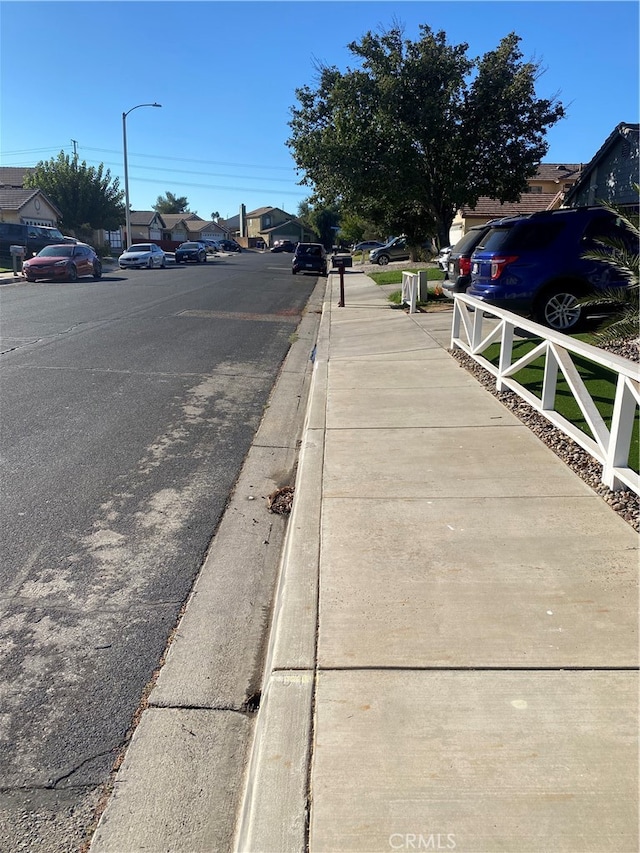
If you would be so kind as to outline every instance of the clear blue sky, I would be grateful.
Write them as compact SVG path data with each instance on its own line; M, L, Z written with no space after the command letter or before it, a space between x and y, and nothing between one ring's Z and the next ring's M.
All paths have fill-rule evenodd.
M446 31L449 43L468 43L470 56L482 55L512 30L521 35L524 57L538 59L547 70L537 83L538 96L558 95L568 109L568 116L549 132L547 162L588 162L619 121L638 122L638 6L637 2L588 2L460 0L437 2L206 2L0 2L0 144L2 165L30 166L63 150L72 154L75 139L79 157L92 166L104 161L123 186L122 113L140 103L158 101L163 109L141 108L128 115L127 130L130 196L133 209L149 209L166 190L188 198L191 209L207 219L216 210L225 218L237 214L241 202L250 210L267 204L293 212L310 191L298 185L293 161L285 144L296 87L314 83L316 61L344 68L355 63L346 46L369 30L389 27L396 19L404 24L406 38L417 38L419 23Z

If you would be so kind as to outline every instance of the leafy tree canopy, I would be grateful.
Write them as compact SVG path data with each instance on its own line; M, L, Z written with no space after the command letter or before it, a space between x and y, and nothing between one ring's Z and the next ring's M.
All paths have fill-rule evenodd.
M25 177L24 186L41 189L54 203L60 209L62 216L61 224L66 229L73 230L76 236L87 236L95 229L115 230L125 221L124 192L120 190L118 178L111 179L110 169L104 170L102 163L97 168L87 166L86 161L78 162L77 158L60 151L56 158L39 162L32 173Z
M169 191L167 191L164 197L159 195L152 209L159 213L173 214L186 213L190 212L187 197L178 197Z
M330 248L335 242L336 232L340 222L340 216L339 207L335 204L329 205L317 203L313 204L310 200L303 200L298 207L298 218L317 235L319 240L326 248Z
M517 201L548 148L544 135L565 113L559 100L536 98L535 85L540 73L539 63L523 61L517 34L511 33L479 60L467 57L468 44L448 45L444 31L436 32L422 24L418 41L405 40L399 23L378 35L370 32L348 46L360 65L343 73L335 67L319 65L317 87L304 86L296 91L298 105L293 107L288 144L298 167L305 173L301 183L314 188L315 197L340 202L341 208L372 222L382 233L405 233L414 246L435 235L441 244L448 244L448 230L458 207L475 204L482 194L504 201Z

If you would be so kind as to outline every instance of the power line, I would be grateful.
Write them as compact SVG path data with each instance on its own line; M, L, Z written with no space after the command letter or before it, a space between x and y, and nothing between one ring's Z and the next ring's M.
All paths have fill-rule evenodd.
M198 183L191 183L168 179L157 179L137 177L133 178L129 174L129 183L142 182L167 185L166 184L172 185L178 188L185 187L189 187L203 189L211 189L220 191L251 192L261 193L270 192L269 188L263 188L230 186ZM286 195L296 196L309 194L311 189L302 187L299 191L285 190L279 188L276 192Z
M201 175L204 173L200 170L187 170L172 168L164 168L157 166L146 166L129 162L129 167L130 173L133 168L140 170L151 171L156 173L165 172L174 174ZM291 179L243 175L242 177L251 180L267 181L273 183L291 183L295 178L293 175ZM101 163L108 167L118 168L123 164L106 161L99 161L85 160L90 165ZM233 178L234 176L221 173L207 173L206 177L213 178Z
M230 163L219 161L202 160L193 158L179 157L155 154L141 153L130 152L129 156L158 159L169 161L184 162L218 166L224 166L232 168L251 168L266 169L288 171L295 169L295 166L275 166L260 164ZM122 152L111 149L94 148L87 146L83 146L84 150L115 154L119 154Z
M130 152L128 156L168 161L207 165L241 169L250 168L278 171L295 171L295 165L289 166L275 166L262 164L232 163L221 161L201 160L201 159L154 154ZM51 146L44 148L16 150L3 152L3 156L21 156L43 152L51 151L53 147L63 150L67 149L69 145ZM99 152L117 155L122 155L121 150L97 148L89 146L80 146L81 150Z

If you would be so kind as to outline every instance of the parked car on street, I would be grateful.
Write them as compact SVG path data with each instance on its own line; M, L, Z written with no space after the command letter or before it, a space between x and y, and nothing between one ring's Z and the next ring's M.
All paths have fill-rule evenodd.
M446 296L453 298L454 294L466 292L471 282L471 255L495 222L500 220L494 220L481 225L472 226L466 234L451 248L447 264L445 279L442 284L443 291Z
M102 264L94 249L90 245L79 243L63 243L65 244L45 246L36 256L24 261L22 269L26 280L32 282L43 279L64 280L74 282L80 277L90 275L95 279L100 279L102 275Z
M381 265L387 265L389 262L407 260L410 258L410 251L406 236L401 236L392 239L384 245L371 251L369 255L369 262ZM431 242L427 241L422 244L422 249L431 250Z
M242 247L234 240L228 240L224 239L219 241L219 245L222 251L239 253L242 252Z
M292 241L286 240L282 240L275 243L273 247L271 247L270 251L275 253L280 252L288 252L293 253L295 250L295 245Z
M206 239L202 239L201 241L205 248L206 254L214 254L220 250L219 242L212 240Z
M561 332L570 332L578 328L585 314L602 313L597 307L584 309L577 303L581 297L609 288L627 286L625 281L609 264L583 259L584 252L600 247L598 237L616 237L625 242L629 241L628 233L613 214L601 206L552 210L501 220L490 229L475 250L471 258L471 285L467 291L469 295L488 303L526 316L532 315L535 321Z
M206 248L202 242L196 241L189 241L181 244L175 251L175 263L180 264L183 262L207 263L207 253Z
M165 268L166 264L166 259L163 251L156 243L143 243L139 244L133 244L119 256L118 262L120 269L135 268L145 268L152 269L158 267Z
M453 246L448 246L441 249L435 259L440 269L446 272L448 268L449 257Z
M74 244L78 242L75 238L65 236L56 227L26 225L21 223L0 222L0 256L6 259L11 258L10 249L12 245L25 247L24 257L29 259L41 251L44 247L66 243Z
M296 246L292 261L292 274L309 272L326 276L327 274L327 258L326 251L323 245L318 243L300 243Z
M385 245L383 242L374 240L360 242L354 245L351 250L352 253L363 252L368 252L374 249L379 248Z

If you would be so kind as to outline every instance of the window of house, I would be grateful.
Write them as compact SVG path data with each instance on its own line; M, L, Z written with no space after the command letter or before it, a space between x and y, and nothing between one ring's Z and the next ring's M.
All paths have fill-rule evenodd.
M528 192L533 193L542 193L543 191L543 187L539 185L530 185L528 191Z

